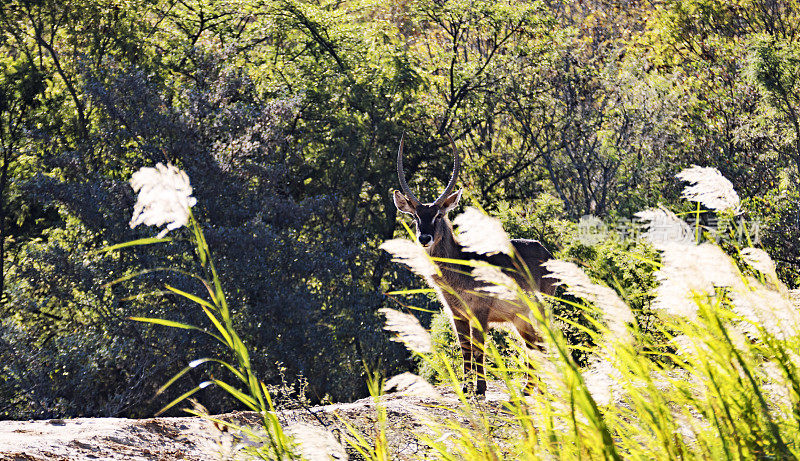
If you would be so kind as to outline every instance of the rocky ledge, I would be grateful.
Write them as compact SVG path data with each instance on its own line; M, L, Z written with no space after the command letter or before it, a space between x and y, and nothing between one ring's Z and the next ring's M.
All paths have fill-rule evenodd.
M0 422L0 460L28 461L37 460L189 460L234 459L250 441L242 439L221 426L199 417L161 417L152 419L87 418ZM305 459L316 460L362 459L342 440L349 434L346 425L350 425L368 437L375 433L376 403L371 397L354 402L280 411L278 415L286 431L294 436ZM380 401L387 411L387 439L393 454L399 459L419 458L425 448L414 434L428 434L433 436L431 425L445 420L469 422L459 410L461 404L453 392L443 387L386 394ZM477 403L491 413L499 414L508 395L498 384L490 383L486 398ZM242 425L257 425L257 415L251 412L234 412L215 417Z

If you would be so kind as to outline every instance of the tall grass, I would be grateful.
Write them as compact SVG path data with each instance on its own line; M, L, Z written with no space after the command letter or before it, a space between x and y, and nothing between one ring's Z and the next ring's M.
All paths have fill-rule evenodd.
M167 225L156 238L145 238L107 247L103 252L134 246L169 242L171 238L164 238L169 230L186 227L200 263L199 273L190 273L168 268L157 270L174 271L198 280L206 290L205 296L192 294L167 285L166 290L193 302L203 311L210 324L205 328L161 318L131 317L132 320L168 327L192 330L211 336L225 348L233 360L208 357L195 359L165 383L157 392L162 393L191 370L209 364L216 365L229 372L230 380L212 377L172 400L157 413L160 414L185 401L199 391L211 386L217 386L259 415L260 430L213 417L200 410L188 409L184 411L205 418L230 429L242 438L249 454L270 460L300 459L293 441L285 432L276 415L272 400L265 384L255 376L248 350L234 327L230 309L208 245L201 226L190 210L196 200L191 197L192 189L185 173L173 166L160 164L155 168L143 168L133 175L130 183L139 194L130 227L143 223L156 226ZM113 281L109 284L121 283L139 274L134 274Z
M662 208L643 214L677 226L666 232L680 238L654 241L662 262L652 261L659 283L654 304L660 314L660 344L640 330L628 306L612 289L595 284L576 266L554 260L547 266L571 294L585 301L572 307L580 309L591 328L574 324L592 336L596 345L590 367L581 370L572 360L566 340L538 310L539 299L515 286L495 287L494 292L506 290L531 309L529 318L545 339L547 353L522 359L527 352L518 347L519 359L509 359L489 342L485 352L491 364L486 373L506 384L509 398L501 414L487 415L483 406L461 393L456 373L451 371L453 389L462 401L460 411L472 424L442 423L435 426L435 435L418 435L429 444L431 459L796 459L800 450L800 315L785 286L777 279L772 262L761 249L744 248L731 257L723 252L696 223L693 229ZM738 197L717 174L709 188L694 187L697 219L702 212L701 203L721 203L719 213L738 211ZM520 375L537 375L541 392L524 397ZM418 353L420 360L441 362L442 358ZM694 181L705 173L695 171Z
M432 351L426 333L414 318L387 310L388 328L423 361L442 363L460 405L452 409L460 418L431 421L415 436L426 445L423 459L539 460L546 459L797 459L800 447L800 317L786 287L777 279L772 262L763 251L746 247L730 257L711 241L702 242L699 223L692 229L665 209L644 212L642 216L675 226L669 232L681 238L654 242L662 261L652 261L659 282L653 307L660 311L660 335L643 335L628 304L609 288L595 283L574 264L552 260L547 267L569 293L585 301L571 305L582 312L589 327L572 322L595 340L591 366L582 370L573 360L568 343L540 308L541 296L521 290L509 277L491 276L492 270L481 271L489 287L484 294L512 299L529 307L528 319L544 337L545 353L531 353L518 346L517 354L510 357L489 341L486 346L487 375L503 383L509 396L501 411L489 411L486 405L464 392L454 362ZM176 220L189 228L201 265L201 274L190 274L206 288L205 298L167 286L167 290L191 300L208 316L209 329L162 319L138 318L134 320L165 326L195 330L212 336L233 356L232 362L210 357L195 360L161 387L165 390L190 370L205 364L216 364L229 372L232 382L211 378L166 405L162 411L172 408L206 386L219 386L261 416L261 431L233 426L254 442L253 454L266 459L297 459L296 448L281 426L265 385L254 375L247 349L233 327L229 308L202 229L190 211L191 203ZM381 379L373 375L369 388L377 402L375 437L364 437L360 429L347 424L349 445L364 459L385 460L394 458L387 437L387 413L381 403ZM412 242L392 241L383 246L425 278L439 270L433 260ZM715 187L695 188L691 198L699 203L721 203L734 213L739 198L725 189L725 182L715 176ZM540 391L525 396L525 375L536 376ZM158 238L128 242L108 249L169 241ZM475 267L475 262L461 261L467 267ZM512 249L508 241L496 245ZM691 177L702 180L702 170Z

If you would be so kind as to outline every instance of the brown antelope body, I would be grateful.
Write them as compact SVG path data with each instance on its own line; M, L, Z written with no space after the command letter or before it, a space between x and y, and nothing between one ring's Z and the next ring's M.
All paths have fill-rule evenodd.
M452 176L444 192L432 203L422 204L410 190L405 180L402 163L403 143L401 138L397 161L397 170L402 192L394 190L393 199L398 210L414 216L417 237L431 257L465 260L484 261L501 268L524 289L552 295L555 290L552 279L545 277L547 273L542 264L554 256L536 240L518 239L511 240L519 259L514 259L504 254L485 255L465 251L456 239L447 213L457 206L462 191L453 192L460 168L460 159L453 145L455 159ZM477 377L476 394L484 394L486 387L484 371L484 344L489 325L493 323L512 323L529 349L541 349L540 337L528 319L529 310L527 306L487 295L477 289L488 284L476 280L469 273L469 267L447 263L438 263L442 275L433 277L433 286L445 308L449 312L453 328L458 338L464 361L465 376L469 377L471 371L475 370ZM533 390L535 384L529 377L527 392ZM517 260L522 260L527 267L520 268ZM442 290L441 286L447 286L452 290Z

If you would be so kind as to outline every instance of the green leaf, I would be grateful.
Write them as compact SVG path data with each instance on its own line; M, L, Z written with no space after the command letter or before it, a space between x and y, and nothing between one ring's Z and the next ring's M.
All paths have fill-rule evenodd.
M199 331L212 337L222 343L226 342L219 336L213 333L207 331L201 328L195 326L173 321L162 319L155 318L135 317L129 317L130 320L136 321L156 324L170 327L193 330Z
M162 393L190 370L203 363L214 360L214 359L205 358L198 360L202 363L197 363L199 361L192 361L189 366L186 367L176 374L156 391L156 395L160 395Z

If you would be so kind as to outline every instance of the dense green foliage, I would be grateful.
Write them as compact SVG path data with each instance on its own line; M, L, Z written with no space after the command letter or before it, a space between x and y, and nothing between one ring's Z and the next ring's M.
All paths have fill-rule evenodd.
M392 3L360 2L101 0L10 0L0 3L0 389L0 418L88 415L147 415L203 378L191 373L168 394L154 399L155 389L192 359L214 353L212 342L184 331L131 323L129 316L159 317L198 324L203 314L183 298L163 293L165 283L191 293L203 288L186 276L153 272L109 287L112 280L156 267L196 268L184 229L175 233L176 245L129 248L99 256L95 251L107 245L152 235L153 229L127 228L134 200L126 181L137 168L168 161L188 171L198 200L194 213L202 220L240 335L251 350L254 369L269 385L306 378L311 401L350 399L367 394L364 366L389 373L414 365L403 350L384 338L377 309L394 303L381 292L419 284L376 247L401 231L388 190L397 186L393 160L401 134L406 133L406 177L423 201L435 196L450 172L449 133L465 159L466 201L502 217L513 237L538 238L619 291L635 310L647 313L652 278L630 253L649 251L634 243L608 242L588 247L575 244L573 225L585 213L617 220L658 202L675 203L681 190L672 175L692 163L719 168L743 197L746 220L760 222L760 241L777 262L779 275L791 286L800 285L800 89L799 6L795 1L739 0L670 0L662 2L483 2L416 0ZM230 401L208 389L197 396L212 411L230 408ZM421 295L409 303L436 310L435 301Z

